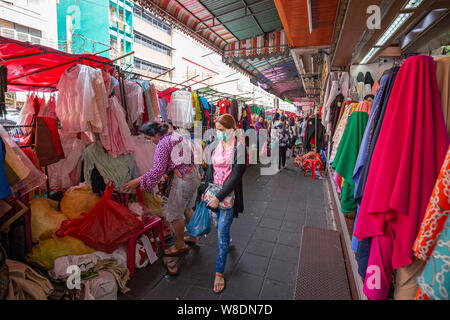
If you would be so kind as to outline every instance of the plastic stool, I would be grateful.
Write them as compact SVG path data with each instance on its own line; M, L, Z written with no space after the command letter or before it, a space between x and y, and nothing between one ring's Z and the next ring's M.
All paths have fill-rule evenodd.
M136 246L137 240L140 235L146 234L150 238L154 237L151 229L156 228L158 229L159 237L161 243L161 247L163 251L165 250L164 229L162 219L156 216L152 216L150 220L144 222L145 225L143 229L136 233L128 239L127 254L127 266L130 272L130 276L134 275L135 264ZM136 190L136 194L139 202L142 206L146 207L144 198L141 189L138 187ZM128 197L125 198L128 200Z
M321 176L323 175L322 171L322 167L320 165L320 161L317 159L309 159L305 161L305 165L304 176L306 176L306 174L307 170L311 170L312 174L312 179L315 180L315 171L317 166L319 170Z
M161 247L164 252L165 246L163 230L163 226L162 219L158 217L154 216L151 220L145 222L145 227L141 230L133 235L128 241L127 250L127 266L129 270L130 276L134 275L135 264L136 246L137 240L140 235L146 234L150 238L154 237L153 236L151 228L158 228L159 238L161 243Z

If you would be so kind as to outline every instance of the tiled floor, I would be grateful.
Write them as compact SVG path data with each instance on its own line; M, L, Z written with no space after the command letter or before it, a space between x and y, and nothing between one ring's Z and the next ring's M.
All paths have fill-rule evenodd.
M312 180L310 176L304 177L300 170L289 164L288 169L275 176L260 176L258 166L253 166L248 169L244 178L245 212L239 218L234 220L231 231L232 245L229 253L225 275L226 279L226 289L220 296L212 292L217 243L215 230L205 237L185 255L179 258L179 274L173 277L166 275L166 270L159 259L154 265L138 270L128 284L131 291L125 295L120 295L118 299L167 299L196 300L238 300L242 299L257 300L288 300L293 299L302 227L306 225L327 229L323 180Z

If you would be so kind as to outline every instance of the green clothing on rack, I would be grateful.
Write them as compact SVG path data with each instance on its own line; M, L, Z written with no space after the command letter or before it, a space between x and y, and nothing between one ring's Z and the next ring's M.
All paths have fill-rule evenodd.
M354 191L355 185L353 179L353 174L362 140L368 121L368 114L365 112L354 111L350 117L342 138L334 161L332 167L344 180L341 195L341 211L345 214L356 212L357 208L356 202L354 198Z
M135 166L133 154L121 155L115 159L111 154L106 154L100 141L97 142L87 147L84 152L84 174L85 180L88 185L91 185L91 176L92 170L96 167L106 183L110 181L114 182L114 189L118 192L123 192L122 187L131 180L133 179L133 174Z

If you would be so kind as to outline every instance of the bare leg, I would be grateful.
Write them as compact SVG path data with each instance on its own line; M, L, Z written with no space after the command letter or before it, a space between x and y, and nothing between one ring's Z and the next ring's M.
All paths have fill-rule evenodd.
M181 249L185 247L186 247L186 245L184 241L184 231L185 223L184 219L176 219L178 220L174 220L172 223L176 238L176 243L175 245L177 249Z
M189 224L191 218L194 212L194 210L192 209L186 209L184 213L186 220L186 224Z

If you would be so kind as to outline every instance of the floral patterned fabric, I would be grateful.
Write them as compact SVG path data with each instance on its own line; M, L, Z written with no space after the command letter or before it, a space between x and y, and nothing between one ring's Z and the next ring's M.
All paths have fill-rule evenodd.
M433 251L422 275L418 277L417 281L419 285L419 291L417 295L417 299L428 300L449 300L450 278L449 274L450 266L450 220L447 219L443 230L439 236Z
M450 287L450 277L444 277L448 274L450 267L450 221L448 218L450 210L450 149L449 147L445 161L435 186L423 221L413 248L416 257L420 259L428 262L422 275L418 279L419 288L416 296L416 300L449 300L448 288Z
M442 231L450 211L450 203L449 199L450 193L450 147L447 153L446 159L440 173L435 186L424 218L413 248L416 257L425 261L429 258L437 242L437 239Z

